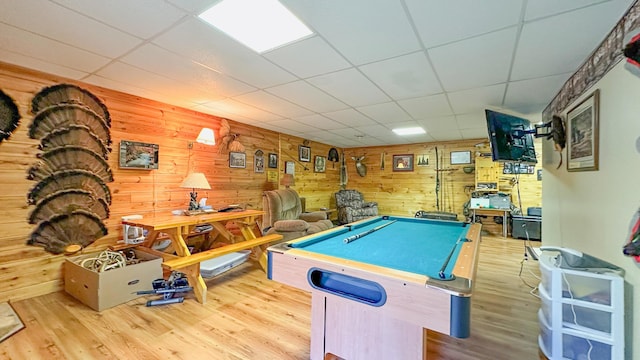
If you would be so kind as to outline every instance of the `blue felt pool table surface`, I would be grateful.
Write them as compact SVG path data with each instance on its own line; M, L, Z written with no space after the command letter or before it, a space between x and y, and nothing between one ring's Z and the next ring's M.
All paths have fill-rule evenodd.
M438 278L443 265L450 255L450 260L444 270L445 276L449 277L470 227L468 223L450 221L388 216L384 216L346 226L336 231L302 240L291 244L291 248L302 249L308 252L322 254L408 272L424 275L434 278ZM345 239L351 236L362 233L390 222L390 224L378 230L346 244Z

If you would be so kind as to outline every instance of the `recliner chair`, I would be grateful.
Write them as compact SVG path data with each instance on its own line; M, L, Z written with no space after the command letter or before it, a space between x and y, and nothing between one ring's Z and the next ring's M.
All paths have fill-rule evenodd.
M341 225L378 215L378 206L377 202L365 202L362 193L356 190L349 190L345 189L339 191L335 194L337 210L338 210L338 221Z
M292 240L296 238L308 235L332 228L334 224L327 217L326 211L319 211L306 213L302 212L302 206L300 198L297 192L292 189L288 188L279 190L265 191L263 194L263 209L265 213L263 216L262 229L263 235L274 234L279 234L283 236L283 241Z

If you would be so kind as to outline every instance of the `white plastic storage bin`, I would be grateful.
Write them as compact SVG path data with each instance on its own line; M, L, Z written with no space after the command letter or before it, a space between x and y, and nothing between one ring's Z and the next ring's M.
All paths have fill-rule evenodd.
M538 316L540 324L539 346L544 354L550 359L590 359L615 360L624 358L624 279L618 272L601 269L590 270L573 268L560 268L554 252L543 252L539 259L541 274L540 292L541 306Z
M205 278L211 278L229 270L245 262L248 258L251 252L250 250L242 250L244 251L235 252L201 262L200 267L201 276Z
M553 347L553 343L552 330L550 326L543 315L541 310L539 310L538 315L539 325L540 329L539 340L539 346L543 353L549 358L551 358L551 350Z

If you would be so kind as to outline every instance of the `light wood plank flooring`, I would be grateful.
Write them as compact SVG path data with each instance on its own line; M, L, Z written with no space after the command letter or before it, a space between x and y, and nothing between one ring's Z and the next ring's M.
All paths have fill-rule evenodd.
M13 303L15 309L27 327L0 344L0 359L269 359L308 359L310 339L310 295L306 293L266 279L264 272L254 263L245 263L238 268L208 281L207 305L201 305L191 297L183 303L156 307L145 307L145 301L156 296L146 296L99 313L94 311L62 292L42 296ZM531 288L521 280L535 286L538 281L532 274L539 274L536 261L525 260L521 279L520 274L524 251L524 241L484 235L482 245L476 286L472 302L472 336L467 339L456 339L429 331L428 359L453 359L457 360L542 359L537 346L539 300L530 294Z

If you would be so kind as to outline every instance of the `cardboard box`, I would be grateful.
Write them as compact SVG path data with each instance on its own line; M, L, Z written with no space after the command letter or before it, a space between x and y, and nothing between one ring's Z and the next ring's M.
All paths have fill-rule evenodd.
M97 257L100 253L88 254L66 259L64 269L65 291L93 309L99 311L127 302L138 297L137 291L152 290L152 281L163 277L162 268L162 258L150 254L141 250L135 249L136 257L145 260L140 263L102 272L96 272L85 268L80 265L83 260L92 257Z

